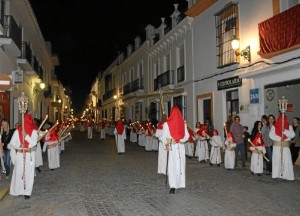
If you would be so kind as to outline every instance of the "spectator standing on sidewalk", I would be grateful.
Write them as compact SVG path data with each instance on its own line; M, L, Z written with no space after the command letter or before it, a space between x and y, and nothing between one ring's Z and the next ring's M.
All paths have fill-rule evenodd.
M36 126L33 122L31 114L24 114L24 129L21 125L18 129L16 129L13 135L9 144L9 147L11 151L12 155L11 161L14 166L10 187L10 194L14 196L25 195L25 199L29 199L31 195L33 187L34 182L35 170L35 155L34 148L37 144L38 135Z
M294 117L292 121L292 126L295 133L295 137L291 140L290 148L291 152L293 165L295 165L295 163L297 159L299 154L300 144L300 130L299 119L298 117Z
M273 125L275 121L275 116L271 114L267 117L267 121L262 118L263 127L262 128L262 137L264 142L266 146L266 157L267 157L269 161L266 161L266 173L267 175L271 175L272 173L272 159L273 145L273 141L269 138L270 129Z
M15 129L10 129L9 124L7 119L2 119L1 124L1 129L0 133L1 139L1 143L3 150L3 160L6 172L5 173L5 178L8 179L9 179L11 167L11 163L10 150L8 147L8 145L11 139Z
M237 162L239 157L238 158L238 154L240 151L242 162L242 168L245 168L245 159L246 161L245 154L245 149L243 137L243 129L241 124L240 123L240 118L239 116L235 116L234 121L231 125L230 128L230 132L232 132L235 142L236 140L235 157L235 166L238 167L238 166Z

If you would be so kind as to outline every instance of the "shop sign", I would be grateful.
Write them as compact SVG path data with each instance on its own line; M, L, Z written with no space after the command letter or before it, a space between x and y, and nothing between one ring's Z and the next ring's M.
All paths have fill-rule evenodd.
M255 88L257 89L250 89L250 104L256 104L260 103L259 90L259 88Z
M225 79L224 79L217 81L217 89L220 90L228 89L242 86L242 78L240 78L237 76L233 77Z

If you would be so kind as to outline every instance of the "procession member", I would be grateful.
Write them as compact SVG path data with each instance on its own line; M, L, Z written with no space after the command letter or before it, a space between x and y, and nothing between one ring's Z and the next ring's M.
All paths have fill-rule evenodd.
M193 130L192 129L188 129L189 136L188 140L185 145L186 155L190 160L194 155L194 149L195 135Z
M152 129L153 127L152 132L152 138L151 136L152 140L152 143L151 150L157 152L159 147L159 141L157 137L155 135L156 131L156 127L152 124Z
M197 132L197 138L198 136L197 143L196 149L198 146L198 150L195 151L198 152L198 161L201 162L201 161L208 162L209 156L209 151L207 139L208 139L207 128L205 124L201 124L200 128Z
M36 148L35 153L35 166L37 171L40 172L41 172L40 166L44 165L43 164L42 152L41 145L40 141L38 139ZM40 125L40 120L36 118L34 118L34 122L38 128ZM40 130L39 132L38 130L38 136L40 137L44 132Z
M43 150L44 154L45 153L47 149L48 161L48 166L51 171L52 171L55 169L60 167L60 161L59 144L58 134L57 128L50 128L49 131L49 133L45 136Z
M295 133L295 137L290 141L290 150L291 152L293 165L295 165L296 162L298 158L300 146L300 127L299 123L300 119L298 117L294 117L292 120L292 126Z
M125 128L123 124L122 120L118 120L114 131L116 142L116 143L118 154L125 153L125 145L126 133Z
M100 139L103 140L106 138L106 120L107 119L103 118L100 123Z
M279 178L289 180L293 180L295 179L294 175L293 166L290 149L289 148L289 143L290 141L295 135L294 131L292 127L288 122L287 117L285 114L280 114L277 120L273 125L270 130L269 137L273 140L273 144L272 167L272 178ZM284 128L284 130L281 129Z
M210 137L210 143L212 147L211 146L210 159L210 164L212 167L215 163L219 168L221 163L222 162L221 157L221 148L223 148L223 144L221 138L218 134L218 131L215 129L213 129L213 135L214 136Z
M256 174L259 176L261 176L263 172L263 156L266 152L266 148L262 137L262 134L259 130L259 133L258 131L252 141L253 145L254 146L250 146L249 148L252 153L251 156L251 164L250 169L252 174Z
M37 127L33 122L31 114L24 114L24 121L22 126L18 127L15 131L9 144L9 147L11 151L11 160L14 167L12 178L10 186L10 194L14 196L24 195L25 199L29 199L32 193L33 186L34 182L35 170L35 152L34 152L38 137L37 131Z
M81 132L85 131L85 121L84 120L80 120L80 130Z
M130 129L131 127L130 132L130 142L135 143L138 141L137 138L137 128L135 124L135 122L134 122L130 124Z
M155 137L157 137L158 141L158 174L162 174L166 175L166 167L167 161L166 163L167 157L167 152L163 144L161 139L163 130L163 124L165 123L166 119L166 117L163 117L162 121L158 124L157 129L156 127Z
M147 151L151 151L152 149L152 144L153 128L151 123L149 121L147 124L145 135L145 150Z
M185 148L184 143L188 140L189 136L186 123L184 121L181 113L178 106L174 106L171 111L171 113L168 119L163 125L163 130L162 134L161 139L166 148L168 152L168 160L167 168L168 168L167 172L170 189L170 194L174 194L176 189L181 188L185 188L186 184L186 167Z
M140 128L139 135L139 145L143 147L147 146L146 145L146 138L147 122L145 121L143 121Z
M87 129L88 135L87 133L88 139L92 139L93 137L93 120L89 118L87 121Z
M236 143L232 133L231 132L227 132L227 136L225 142L225 148L226 148L225 152L224 163L224 167L229 170L235 168L235 156L236 158L235 151Z
M197 134L198 131L200 130L201 124L200 122L196 122L196 125L194 130L195 138L195 145L196 143L195 151L195 155L198 159L199 153L199 146L200 142L198 142L199 138L199 136Z

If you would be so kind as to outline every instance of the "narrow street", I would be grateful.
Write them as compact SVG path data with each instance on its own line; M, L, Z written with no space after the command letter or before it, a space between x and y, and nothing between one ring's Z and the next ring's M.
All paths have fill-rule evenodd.
M165 185L165 177L157 174L157 152L147 152L136 144L126 143L126 154L117 154L114 138L107 136L105 141L100 141L98 132L94 132L93 140L87 140L86 132L72 131L73 139L66 144L66 149L61 156L61 168L53 171L49 171L46 154L44 157L44 165L41 173L37 173L32 195L29 200L25 200L23 196L15 197L7 194L0 204L0 216L100 216L104 215L129 216L154 216L171 215L176 216L223 215L227 216L238 215L298 215L300 211L300 195L299 166L294 167L297 180L291 181L272 180L271 176L265 175L261 176L251 175L250 171L239 168L233 171L224 170L223 164L219 167L212 167L205 163L199 163L195 158L187 160L187 176L185 189L177 190L175 194L169 194L169 189Z

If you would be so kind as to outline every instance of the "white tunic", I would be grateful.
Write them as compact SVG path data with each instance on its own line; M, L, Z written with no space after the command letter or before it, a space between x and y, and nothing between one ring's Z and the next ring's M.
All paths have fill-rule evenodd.
M40 141L39 143L38 141L37 146L35 153L36 154L35 157L35 167L39 167L43 165L42 151Z
M258 146L254 147L252 145L249 149L255 152L252 152L251 159L251 164L250 169L253 173L258 174L264 173L263 172L263 156L266 152L266 150L264 146ZM262 152L263 154L260 154L259 154L253 150L255 150L255 147L258 151Z
M105 139L106 137L106 129L104 128L100 128L100 139Z
M31 196L32 191L34 182L35 170L35 151L25 153L25 161L24 160L24 153L20 152L16 152L16 150L21 149L20 146L21 145L19 137L19 131L15 130L10 142L9 146L11 154L11 160L14 167L10 187L10 194L14 196L23 195ZM29 144L29 149L37 145L38 135L36 130L33 130L31 136L26 135L25 139ZM22 178L24 174L25 178L25 182ZM25 171L23 168L25 162Z
M224 167L227 169L234 169L235 165L235 150L233 149L236 147L236 143L230 143L228 139L226 139L225 144L226 147L224 161ZM229 150L229 148L233 148L232 150Z
M198 136L198 138L196 148L196 152L198 153L197 157L199 162L204 160L208 160L209 158L209 151L208 144L206 138L207 137L202 137Z
M133 131L131 128L130 135L130 142L136 143L137 141L137 134L138 133L134 132Z
M295 179L294 175L293 164L292 162L290 148L288 147L283 147L282 150L282 161L281 158L281 147L279 146L274 146L273 144L272 165L272 178L280 178L289 180L293 180ZM284 141L290 141L295 135L293 128L289 124L289 130L285 130L284 133L287 137ZM281 140L281 136L276 135L274 126L272 126L270 131L269 136L273 141L279 141Z
M186 175L185 170L186 172L186 163L185 152L185 148L184 144L180 144L184 143L188 140L189 136L189 135L186 124L185 125L185 133L184 137L180 140L180 143L174 144L171 144L170 147L168 161L168 176L169 184L170 188L185 188L186 184L185 183ZM161 137L162 142L164 145L168 143L167 139L172 139L169 128L169 127L166 121L163 125L163 133Z
M158 139L159 140L158 147L158 174L162 174L166 175L166 171L167 157L167 152L161 140L162 132L162 130L161 129L157 129L155 133L155 135Z
M46 141L45 140L43 148L43 152L46 152L46 148L47 149L48 161L48 165L49 169L55 169L60 167L60 158L59 145L58 140L54 141ZM46 140L47 140L48 135L46 135Z
M123 135L119 135L117 132L116 127L114 131L115 136L117 149L118 153L124 153L125 151L125 142L126 136L125 127L122 134Z
M210 143L212 147L211 148L210 159L210 163L215 164L220 164L222 162L221 157L221 147L223 147L223 144L220 136L216 135L215 135L210 138Z

